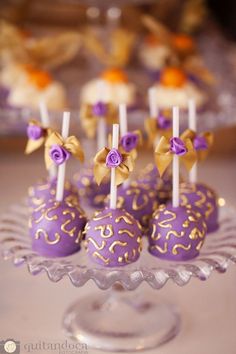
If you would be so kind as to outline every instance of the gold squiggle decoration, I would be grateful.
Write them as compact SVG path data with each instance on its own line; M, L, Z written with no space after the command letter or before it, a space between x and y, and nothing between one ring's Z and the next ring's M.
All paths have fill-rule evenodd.
M136 188L135 189L129 190L127 191L127 195L131 195L134 194L134 197L132 203L132 209L137 211L138 210L142 210L148 203L148 196L146 195L142 195L143 202L140 204L138 204L138 198L140 195L140 190Z
M79 230L78 235L75 241L75 243L79 244L81 241L83 237L83 231L81 230Z
M199 190L199 191L196 192L196 193L200 198L200 200L199 200L194 203L195 205L196 206L200 208L203 206L204 206L204 205L206 201L206 196L203 192Z
M151 239L156 241L160 239L161 237L160 233L157 234L157 236L155 236L157 226L156 228L156 224L151 225L153 226L151 237Z
M114 254L115 253L114 249L116 246L120 246L124 247L127 246L127 242L117 241L119 240L115 241L110 245L109 250L110 252Z
M44 218L44 214L45 210L44 209L46 205L45 203L41 205L34 210L36 212L42 211L41 212L41 214L38 219L33 219L34 223L37 224Z
M33 196L32 201L33 204L38 206L42 204L44 200L43 198L38 198L34 197Z
M111 224L106 225L96 226L95 228L96 232L98 230L100 230L100 236L103 238L109 238L113 236L114 234L113 228ZM108 230L108 234L106 234L106 230Z
M106 218L111 218L112 217L112 213L110 211L108 214L100 216L94 216L93 220L95 221L99 221Z
M166 210L164 212L164 215L171 215L170 217L166 219L159 222L158 221L158 226L165 228L173 227L171 226L173 225L167 223L176 219L176 214L173 212Z
M106 265L110 263L110 259L108 258L103 257L99 252L95 251L92 256L95 257L96 257L102 260Z
M173 246L172 250L172 254L174 255L178 255L179 252L178 251L179 249L183 249L183 250L187 251L191 249L191 244L190 244L187 246L186 246L182 244L177 244Z
M45 238L45 242L50 245L54 245L58 243L60 241L61 237L59 233L55 233L55 240L50 241L48 233L43 229L38 229L35 234L35 239L38 240L41 236L41 235Z
M58 207L59 203L56 203L53 207L49 208L45 211L45 215L44 215L46 220L50 221L54 220L58 220L58 215L56 215L56 214L50 217L50 216L47 215L52 211L56 210Z
M130 218L125 215L122 215L118 217L115 219L116 224L117 223L118 223L122 220L127 224L132 225L133 223L131 219L130 221Z
M92 243L94 247L98 250L100 250L104 249L105 245L106 247L106 242L103 240L101 245L97 245L99 244L92 238L90 236L87 240L87 241Z
M211 203L207 203L206 205L207 207L207 211L206 209L205 216L207 220L209 217L212 213L214 209L212 204Z
M151 249L151 250L155 249L161 253L163 254L167 253L168 247L167 241L166 243L165 241L164 246L162 249L160 246L156 245L154 245L150 247Z
M61 230L65 233L69 235L71 237L75 236L74 235L75 229L76 231L76 227L75 225L72 229L68 230L67 231L66 226L70 224L71 222L75 220L75 214L74 212L69 210L70 209L67 209L63 211L63 215L70 215L71 217L71 219L66 220L61 226Z
M179 233L175 231L171 231L173 230L169 231L168 232L166 236L166 240L169 240L172 235L178 238L180 238L184 236L186 234L184 233L186 232L182 231ZM161 238L161 235L160 236Z
M126 233L129 237L133 238L134 237L134 233L133 233L130 231L126 229L121 229L118 231L118 235L119 233L120 235Z

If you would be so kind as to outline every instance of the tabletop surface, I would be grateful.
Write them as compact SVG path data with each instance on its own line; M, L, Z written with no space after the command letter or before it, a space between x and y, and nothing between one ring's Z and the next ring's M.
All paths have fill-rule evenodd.
M141 288L142 292L156 298L164 298L177 304L182 314L182 326L180 334L171 342L155 350L146 351L145 353L178 354L236 354L236 340L235 332L236 314L236 268L232 264L225 274L214 273L205 283L194 279L186 286L181 288L169 282L161 291L154 291L144 284ZM91 281L82 288L74 288L67 278L55 284L49 281L45 274L33 277L27 271L25 267L17 268L13 267L11 263L0 260L0 281L1 285L0 306L0 341L10 338L21 341L21 353L28 353L24 345L30 343L38 343L39 341L52 342L64 341L65 337L61 329L61 322L63 313L72 302L94 291L99 291ZM27 187L43 174L42 158L38 154L26 158L19 153L5 155L0 153L1 188L0 211L6 206L15 202L26 195ZM220 196L225 197L228 203L236 206L236 190L235 186L236 174L236 157L222 157L210 159L202 165L199 172L200 178L217 190ZM103 352L89 349L88 354L98 354ZM143 156L141 163L146 162L147 157ZM33 353L45 353L47 352L38 350ZM70 169L76 169L75 163Z

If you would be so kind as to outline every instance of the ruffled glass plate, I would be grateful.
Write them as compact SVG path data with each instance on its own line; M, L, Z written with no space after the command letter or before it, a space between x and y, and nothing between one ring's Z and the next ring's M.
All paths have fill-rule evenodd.
M199 257L187 262L173 262L160 260L150 255L147 251L147 243L144 239L144 249L139 260L135 263L119 268L106 268L92 263L87 257L84 249L72 256L63 258L45 258L32 251L31 242L28 231L28 210L25 202L19 203L12 206L0 216L0 249L4 259L11 259L15 266L26 265L30 274L36 275L44 271L52 282L57 282L66 277L76 288L85 285L88 280L92 280L100 289L107 290L111 287L112 291L98 292L80 300L69 308L64 316L63 327L68 335L93 347L111 351L129 351L140 350L155 347L169 340L177 334L180 328L180 316L176 308L168 304L157 302L153 299L150 301L140 294L136 297L135 293L124 290L135 290L144 281L155 289L160 289L170 280L180 286L186 285L193 277L203 280L207 280L214 270L223 274L231 263L236 263L236 210L226 205L224 199L220 198L220 227L218 231L207 236L206 241Z

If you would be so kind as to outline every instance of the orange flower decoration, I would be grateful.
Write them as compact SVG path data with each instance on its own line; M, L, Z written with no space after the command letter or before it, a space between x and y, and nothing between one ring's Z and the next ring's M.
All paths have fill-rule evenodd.
M174 67L168 67L163 70L161 74L160 81L163 86L170 87L182 87L185 83L187 79L187 78L185 74L181 69Z
M147 45L155 47L156 46L160 45L160 43L161 43L159 38L155 35L154 34L150 34L145 37L145 42Z
M114 69L109 69L105 70L101 75L101 78L105 80L110 82L111 83L123 83L128 82L128 78L126 74L121 70L116 68L112 68Z
M192 38L189 36L185 34L176 34L178 35L174 35L172 39L172 43L174 47L178 52L185 53L190 53L194 51L195 49L195 44Z

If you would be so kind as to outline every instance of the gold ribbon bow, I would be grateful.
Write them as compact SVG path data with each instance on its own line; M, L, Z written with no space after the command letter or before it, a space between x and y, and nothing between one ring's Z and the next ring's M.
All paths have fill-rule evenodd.
M66 150L76 158L82 162L84 161L84 153L80 144L79 140L74 136L70 136L66 139L64 140L61 135L57 132L52 132L46 141L45 146L45 161L46 167L48 170L53 163L53 162L49 154L50 150L53 145L58 145L62 147Z
M207 149L195 150L197 155L197 160L200 161L204 161L209 153L209 151L213 144L214 140L214 135L213 133L208 131L198 134L195 132L189 129L188 129L184 131L182 135L183 139L187 139L187 138L191 139L192 143L197 136L202 137L206 140L207 145Z
M32 126L36 126L41 128L42 130L43 128L43 135L39 139L35 140L29 138L25 149L25 154L29 154L41 147L45 142L48 136L51 132L52 131L51 128L44 128L41 123L36 120L32 120L34 119L30 120L28 124Z
M111 149L105 147L96 154L94 158L94 177L97 184L100 185L102 181L110 172L111 168L109 168L106 164L106 158ZM134 168L134 161L131 155L126 153L122 153L119 151L121 153L122 161L120 165L116 167L115 166L116 170L115 178L116 176L116 181L115 181L117 186L124 182L129 176L130 172L132 172Z
M88 138L91 139L95 138L97 129L97 124L99 117L95 116L93 112L93 105L89 104L84 104L81 106L80 115L81 123L84 130ZM105 117L106 121L108 124L112 124L117 122L117 109L113 104L109 103L106 104L106 109L107 111Z
M161 129L158 125L158 120L156 119L150 118L146 118L144 124L145 129L148 136L148 144L150 147L154 144L157 137L158 136L165 136L166 138L170 138L172 133L171 127L168 129Z
M155 153L155 160L160 176L162 176L165 171L170 164L171 164L174 154L174 153L170 151L170 140L163 136L162 136L159 143L156 148ZM193 144L190 138L185 138L186 131L180 137L180 139L184 142L186 149L187 150L185 154L181 156L179 156L181 161L183 162L187 170L190 171L197 159L197 154L195 150L194 149ZM189 131L188 130L189 134L193 132Z

